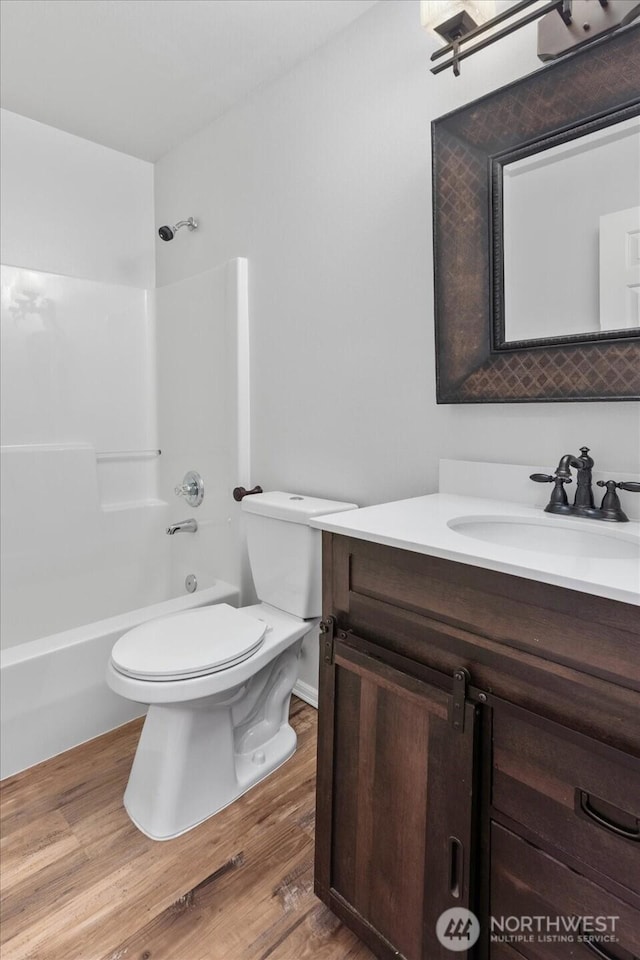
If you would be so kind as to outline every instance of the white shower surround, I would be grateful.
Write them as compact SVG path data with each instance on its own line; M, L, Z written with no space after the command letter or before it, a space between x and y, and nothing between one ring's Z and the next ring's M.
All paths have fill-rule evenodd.
M239 508L230 495L235 483L249 484L249 340L246 260L236 259L181 283L158 290L149 303L154 312L160 421L158 442L151 431L135 450L96 450L95 443L16 444L3 448L5 499L3 586L6 597L4 650L1 657L2 711L2 778L105 732L145 711L112 695L104 680L111 647L120 635L143 621L209 603L239 603L243 564ZM195 511L176 498L172 489L189 468L199 469L205 479L205 502ZM166 524L195 514L199 527L196 535L165 536ZM184 590L185 575L194 572L205 589L169 602ZM20 511L27 500L31 510Z

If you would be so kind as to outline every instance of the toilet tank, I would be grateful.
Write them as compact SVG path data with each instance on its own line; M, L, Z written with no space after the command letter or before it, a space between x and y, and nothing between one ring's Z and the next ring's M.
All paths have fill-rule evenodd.
M276 491L248 496L243 499L242 508L246 516L248 552L257 595L260 600L303 619L321 616L321 531L309 526L309 520L314 517L358 508L357 504L308 497L302 495Z

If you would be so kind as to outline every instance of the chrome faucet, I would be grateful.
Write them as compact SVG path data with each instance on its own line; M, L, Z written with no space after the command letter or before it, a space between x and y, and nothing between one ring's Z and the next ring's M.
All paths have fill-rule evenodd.
M166 533L171 536L177 533L183 532L186 533L194 533L198 530L198 525L196 520L192 518L170 525L166 529Z
M621 489L633 492L640 492L640 482L597 481L597 486L607 488L600 509L595 506L592 484L592 470L595 462L589 455L589 448L581 446L579 458L567 453L561 458L554 475L532 474L529 479L543 483L555 483L549 502L545 508L545 512L571 515L599 520L625 522L629 519L622 509L616 489ZM571 483L571 466L577 470L577 487L573 505L569 504L564 486Z

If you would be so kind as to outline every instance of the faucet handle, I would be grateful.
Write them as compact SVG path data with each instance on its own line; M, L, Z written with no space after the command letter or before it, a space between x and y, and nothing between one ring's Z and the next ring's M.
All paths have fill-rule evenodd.
M620 489L631 492L640 492L640 482L626 481L628 482L618 482L616 486Z
M194 492L195 488L193 484L189 484L183 483L174 487L174 492L176 496L187 496Z
M640 492L640 483L629 481L618 482L611 480L607 481L597 481L597 486L606 487L609 492L617 488L631 492Z
M175 496L183 496L189 505L193 507L199 506L204 497L204 484L201 476L195 471L188 471L184 476L182 484L177 485L174 489Z
M545 508L545 512L566 514L571 512L571 508L568 503L567 495L563 485L572 483L571 477L556 476L538 473L531 474L529 479L539 483L555 483L549 501Z
M601 487L606 487L606 492L601 505L600 511L602 519L623 522L629 521L627 515L623 512L619 498L615 489L622 489L631 492L640 492L640 483L636 482L617 482L614 480L607 481L597 481L597 485Z
M572 482L571 478L557 477L556 476L539 473L530 474L530 479L539 483L545 483L558 482L562 484L566 483L570 484Z

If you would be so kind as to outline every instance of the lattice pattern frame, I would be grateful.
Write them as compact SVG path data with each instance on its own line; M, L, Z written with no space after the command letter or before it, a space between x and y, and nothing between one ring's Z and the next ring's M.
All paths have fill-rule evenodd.
M502 287L494 281L494 264L502 252L493 248L498 231L495 220L503 221L500 199L492 187L492 170L500 157L531 145L536 146L599 120L640 114L640 26L634 25L613 37L605 38L432 123L434 218L434 261L437 389L437 403L461 403L623 399L640 399L640 338L564 344L554 343L504 351L494 349L494 328L502 311Z

